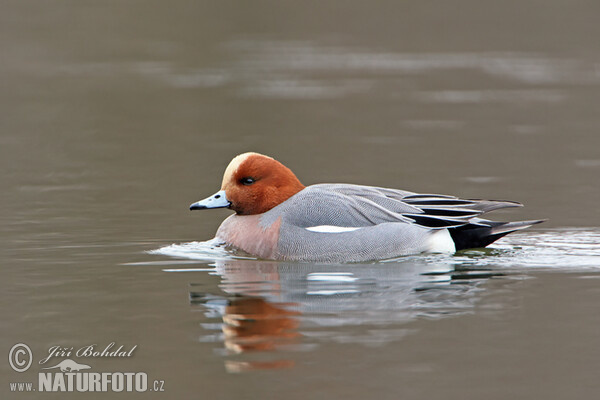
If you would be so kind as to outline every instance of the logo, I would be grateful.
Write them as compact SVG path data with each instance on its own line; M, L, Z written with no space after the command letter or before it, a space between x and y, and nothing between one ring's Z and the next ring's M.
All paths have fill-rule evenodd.
M89 364L77 361L73 359L106 358L125 358L132 357L137 345L127 348L123 345L117 347L114 341L104 347L100 347L96 344L83 346L78 348L74 347L52 346L48 349L48 354L37 362L41 367L38 373L37 387L33 382L10 382L10 391L15 392L129 392L164 391L164 380L149 381L146 372L87 372L93 368ZM30 347L23 343L17 343L10 349L8 358L9 364L14 371L21 373L27 371L33 363L33 354ZM42 366L46 363L52 366Z
M83 364L79 364L72 360L68 359L62 361L58 364L52 367L42 368L43 369L49 369L60 368L60 371L65 372L78 372L78 371L92 368L88 365Z
M31 350L27 345L22 343L18 343L13 346L10 350L9 355L9 363L12 369L19 373L25 371L29 369L32 363L33 358Z

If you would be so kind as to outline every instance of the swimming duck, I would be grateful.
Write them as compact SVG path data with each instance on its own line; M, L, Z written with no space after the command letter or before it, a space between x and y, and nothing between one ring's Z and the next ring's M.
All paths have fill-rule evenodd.
M484 247L509 233L526 228L543 221L496 222L480 218L482 214L497 209L523 206L518 202L509 201L462 199L454 196L433 194L422 194L401 190L351 184L319 184L304 186L291 170L273 158L257 153L250 152L236 156L225 169L220 192L190 205L191 210L228 208L236 212L224 220L214 238L262 259L331 262L354 262L379 260L421 253L451 253L459 250Z

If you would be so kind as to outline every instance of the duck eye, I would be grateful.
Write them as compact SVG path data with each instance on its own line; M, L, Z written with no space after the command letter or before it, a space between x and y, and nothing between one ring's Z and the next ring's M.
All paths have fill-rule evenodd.
M245 177L240 180L240 182L244 185L253 185L251 184L255 183L255 179L251 177Z

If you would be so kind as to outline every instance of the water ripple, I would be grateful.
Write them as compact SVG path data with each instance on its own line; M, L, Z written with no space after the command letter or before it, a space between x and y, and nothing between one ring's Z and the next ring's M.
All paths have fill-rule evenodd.
M376 264L418 262L428 262L453 266L458 265L469 267L493 267L499 269L524 270L535 268L543 268L562 269L566 271L573 271L583 269L600 269L600 229L588 228L563 228L540 231L518 232L507 236L486 249L476 249L459 252L453 255L439 254L431 254L406 256L388 260L372 261ZM235 249L230 248L219 241L214 239L206 242L192 242L170 245L148 252L152 254L202 261L233 260L257 260L257 258Z

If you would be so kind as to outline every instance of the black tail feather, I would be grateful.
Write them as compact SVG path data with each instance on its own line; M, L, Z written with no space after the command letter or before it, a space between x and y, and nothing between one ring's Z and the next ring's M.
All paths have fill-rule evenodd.
M480 248L485 247L504 236L512 232L530 227L530 226L546 221L544 220L533 220L532 221L502 222L485 221L489 226L478 225L472 224L468 224L448 229L454 242L457 251L472 248Z

